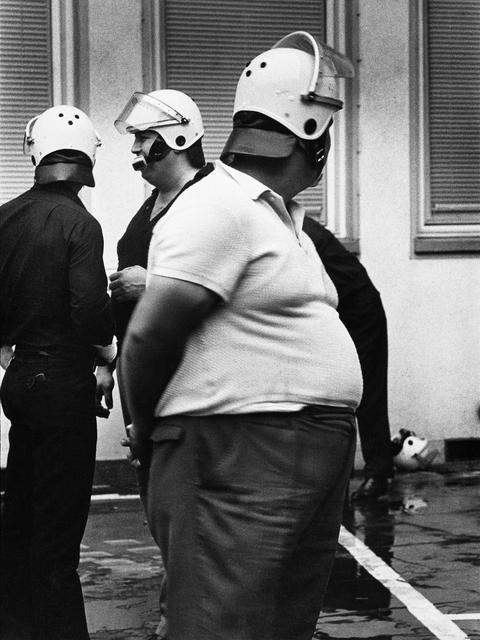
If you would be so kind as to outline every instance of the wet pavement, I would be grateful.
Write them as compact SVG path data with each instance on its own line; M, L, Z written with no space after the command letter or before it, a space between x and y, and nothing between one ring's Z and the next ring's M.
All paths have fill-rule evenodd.
M441 640L480 640L480 471L469 470L445 474L426 472L397 475L387 496L381 500L356 503L346 508L333 572L327 596L314 638L325 640L400 640L437 638ZM82 548L80 570L92 640L145 640L155 629L158 618L158 594L162 571L161 557L150 536L139 499L133 498L112 498L95 496ZM353 479L349 491L355 490L361 479Z

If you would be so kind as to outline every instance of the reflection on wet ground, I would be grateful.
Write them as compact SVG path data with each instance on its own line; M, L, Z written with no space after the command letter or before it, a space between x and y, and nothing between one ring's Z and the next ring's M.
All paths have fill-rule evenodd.
M346 505L341 537L326 600L314 638L325 640L398 640L438 638L442 640L480 640L480 500L480 471L442 475L432 472L420 472L396 476L388 496L382 499ZM158 550L151 540L138 499L108 502L100 499L93 505L81 555L81 573L92 640L129 640L146 639L155 629L158 613L158 592L162 567ZM361 480L353 479L350 491L355 489Z

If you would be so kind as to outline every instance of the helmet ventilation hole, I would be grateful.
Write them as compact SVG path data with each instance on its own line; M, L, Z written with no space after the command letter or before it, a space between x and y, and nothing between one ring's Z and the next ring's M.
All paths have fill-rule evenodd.
M249 77L251 74L252 73L251 70L247 70L246 72L246 76Z
M74 117L77 119L78 119L81 117L77 114L76 113Z
M71 120L69 120L68 123L69 125L73 125L73 121Z
M265 68L267 65L267 63L266 62L262 62L260 65L261 68Z
M183 146L186 142L186 140L184 136L177 136L175 140L176 144L179 146Z
M62 117L65 115L62 113L57 114L60 116L58 117Z
M307 135L310 135L314 133L317 128L317 121L312 118L305 121L304 126L304 130Z

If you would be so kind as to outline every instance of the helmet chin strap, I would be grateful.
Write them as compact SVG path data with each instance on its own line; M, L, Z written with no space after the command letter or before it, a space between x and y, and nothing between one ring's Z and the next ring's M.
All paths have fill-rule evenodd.
M143 155L138 155L140 156L136 156L132 162L132 167L135 171L139 171L143 168L147 166L147 163Z
M320 180L329 153L331 142L328 128L321 137L317 139L307 141L303 140L299 141L300 145L304 150L306 152L317 172L317 177L311 186L315 186Z
M143 153L136 156L132 162L132 166L135 171L139 171L141 170L153 162L156 162L165 158L172 150L160 136L158 136L153 143L150 148L147 156L145 157Z

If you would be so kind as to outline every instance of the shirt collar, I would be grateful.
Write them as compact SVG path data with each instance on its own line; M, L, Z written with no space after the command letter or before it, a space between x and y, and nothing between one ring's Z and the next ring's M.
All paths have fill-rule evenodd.
M253 200L259 199L264 193L268 192L273 194L274 192L265 185L251 176L230 166L225 164L220 160L216 160L216 166L220 168L230 175L239 185L246 194Z
M222 169L232 177L239 185L246 194L253 200L261 199L270 205L284 222L288 225L293 225L296 234L298 237L302 229L305 213L305 209L297 201L293 200L286 204L281 196L253 177L226 164L217 159L216 166Z

